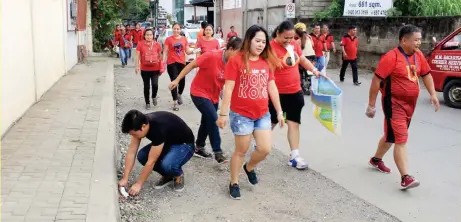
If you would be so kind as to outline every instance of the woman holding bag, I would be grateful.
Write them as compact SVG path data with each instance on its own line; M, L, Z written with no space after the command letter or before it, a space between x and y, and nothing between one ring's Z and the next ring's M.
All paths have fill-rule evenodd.
M150 109L149 93L150 89L150 85L152 85L152 97L153 105L156 106L157 104L158 80L159 77L164 70L164 66L161 60L161 52L162 50L160 44L154 40L154 33L152 29L146 29L143 35L144 41L139 42L136 48L137 52L136 61L136 75L141 71L141 76L143 80L144 86L144 97L146 104L146 109Z

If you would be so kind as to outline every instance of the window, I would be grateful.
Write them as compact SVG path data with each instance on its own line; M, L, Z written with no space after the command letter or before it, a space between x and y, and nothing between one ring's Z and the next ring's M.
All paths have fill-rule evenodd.
M456 34L453 38L448 41L442 46L442 50L461 50L461 33Z

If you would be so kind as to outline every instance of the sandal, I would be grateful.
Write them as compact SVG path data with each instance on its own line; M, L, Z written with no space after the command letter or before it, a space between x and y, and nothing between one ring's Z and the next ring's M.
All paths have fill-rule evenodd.
M177 106L179 105L176 103L174 104L172 109L174 110L172 111L179 111L179 108Z

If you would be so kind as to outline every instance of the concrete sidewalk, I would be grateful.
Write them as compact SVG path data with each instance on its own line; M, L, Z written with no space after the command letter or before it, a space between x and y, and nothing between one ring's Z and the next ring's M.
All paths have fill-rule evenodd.
M9 131L2 140L1 152L2 156L1 174L2 184L2 208L1 213L2 221L101 221L101 217L108 221L116 221L119 216L119 209L116 197L114 158L114 133L113 129L114 119L113 86L113 64L103 59L91 59L89 65L77 65L48 91L39 102L32 106L22 118ZM94 212L102 208L106 210ZM101 152L105 154L102 159Z

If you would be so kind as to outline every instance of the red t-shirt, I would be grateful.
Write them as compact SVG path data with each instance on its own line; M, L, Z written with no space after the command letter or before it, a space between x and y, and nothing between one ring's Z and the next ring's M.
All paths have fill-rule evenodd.
M301 89L301 85L298 67L300 60L300 56L302 56L302 50L300 46L294 41L290 42L294 49L294 58L295 56L294 63L291 59L289 52L282 46L273 40L270 43L270 44L274 53L277 58L281 61L283 68L277 68L274 74L275 80L278 90L280 94L291 94L299 92Z
M143 31L140 29L138 30L131 31L133 32L133 43L137 44L138 43L144 40L143 35Z
M124 35L124 37L125 39L123 39L121 34L119 35L118 35L116 39L119 43L119 47L124 48L125 48L125 40L128 42L130 41L130 39L131 35L127 34Z
M326 45L326 47L325 51L330 51L331 47L332 49L331 43L334 42L334 37L330 34L326 34L328 35L324 35L323 34Z
M168 53L167 64L178 63L186 64L185 63L186 57L185 52L187 44L187 40L185 37L181 37L177 39L173 36L169 36L165 41L165 45L167 45L169 50Z
M140 52L140 56L141 56L140 60L141 64L140 69L144 71L155 71L160 70L161 57L161 53L162 49L160 43L156 42L149 43L145 41L142 41L137 45L136 50ZM159 59L157 64L151 65L146 65L142 64L142 60L143 58L150 50L151 52L149 53L157 53Z
M238 36L238 33L234 31L233 33L232 31L227 34L227 39L229 42L230 38L231 38L235 36Z
M201 54L202 54L206 52L219 49L219 42L217 39L213 38L209 40L205 40L204 38L201 38L198 42L196 46L196 47L201 49Z
M243 55L236 55L230 59L228 63L225 67L225 80L230 80L235 81L235 84L231 100L230 109L234 112L251 119L258 119L265 115L268 111L268 104L269 100L268 91L268 82L274 79L274 75L270 70L268 62L261 58L256 61L249 61L251 73L247 74L246 67L242 59Z
M120 30L116 30L114 33L114 38L118 38L119 35L121 35L121 31Z
M312 37L313 43L313 47L315 52L315 56L318 57L319 57L323 56L324 44L325 40L323 35L319 35L318 38L315 34L311 33L310 36Z
M388 118L410 118L413 114L419 94L420 88L418 80L420 76L424 76L430 73L431 69L423 53L419 51L408 57L408 61L403 53L398 48L394 48L381 57L375 72L376 76L377 76L385 81L381 90L382 95L383 109L392 109L391 116L385 116ZM411 70L416 71L416 76ZM412 68L410 68L408 62L411 64Z
M191 85L191 95L204 98L211 100L215 104L219 102L219 96L224 84L224 71L225 65L223 59L224 50L214 50L203 54L197 58L196 63L199 68L198 72L194 78Z
M199 40L203 38L204 34L204 29L201 28L197 35L197 40Z
M343 36L341 40L341 46L344 46L345 51L347 55L348 56L342 59L344 60L353 60L357 59L358 41L358 40L356 36L353 36L353 37L348 34L347 34Z

